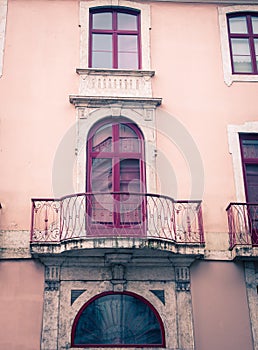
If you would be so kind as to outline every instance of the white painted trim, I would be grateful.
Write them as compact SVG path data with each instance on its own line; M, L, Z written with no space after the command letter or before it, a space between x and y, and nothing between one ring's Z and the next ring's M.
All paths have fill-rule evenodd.
M258 136L258 122L248 122L242 125L228 125L228 133L229 151L232 155L233 167L236 191L236 200L239 202L245 202L246 200L244 181L242 166L241 152L240 148L239 135L241 133L257 133Z
M80 0L80 25L81 29L80 48L80 68L88 68L88 53L89 31L89 12L90 8L94 7L103 6L120 6L129 7L141 11L141 44L142 66L142 70L150 70L150 36L149 32L151 28L150 6L149 4L123 0Z
M3 72L3 68L4 50L5 44L6 26L7 8L7 0L0 0L0 77L2 76Z
M221 46L221 50L223 66L224 78L226 85L230 86L234 82L249 82L258 81L258 75L233 74L232 73L229 42L228 32L227 19L227 14L241 11L245 12L250 11L258 12L258 6L250 5L236 5L234 6L218 7L219 23L220 30Z

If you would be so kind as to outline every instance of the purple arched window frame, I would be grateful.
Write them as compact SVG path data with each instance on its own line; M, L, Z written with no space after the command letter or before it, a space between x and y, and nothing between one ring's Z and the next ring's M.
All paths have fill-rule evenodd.
M136 348L149 347L147 348L165 347L165 332L163 323L159 314L152 304L151 304L144 298L132 292L105 292L95 296L82 306L75 318L72 326L71 339L71 346L80 348L97 347L132 347Z
M89 235L97 236L110 235L133 236L145 236L146 232L146 199L144 195L146 191L144 145L144 139L142 134L138 127L133 123L125 119L105 119L93 126L89 133L87 144L87 170L86 193L92 193L88 200L87 206ZM114 234L114 227L116 230Z
M89 25L89 68L103 68L126 69L141 69L141 51L140 18L140 11L128 8L118 7L98 7L90 10ZM97 16L103 16L98 20L96 20Z

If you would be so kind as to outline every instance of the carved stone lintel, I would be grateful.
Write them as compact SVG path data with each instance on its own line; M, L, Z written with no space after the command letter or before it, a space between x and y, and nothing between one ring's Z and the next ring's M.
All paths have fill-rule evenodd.
M190 290L190 272L189 267L183 266L176 266L175 268L175 272L176 290L179 291L184 291L189 292Z

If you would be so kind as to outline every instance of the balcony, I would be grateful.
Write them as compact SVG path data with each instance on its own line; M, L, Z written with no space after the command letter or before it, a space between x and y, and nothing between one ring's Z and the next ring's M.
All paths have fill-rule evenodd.
M162 244L173 246L174 252L179 247L201 247L204 243L203 224L202 220L201 201L176 201L169 197L160 195L118 192L108 193L87 193L75 194L56 199L32 199L31 248L36 252L47 252L42 247L50 246L55 247L62 245L62 251L68 251L70 242L77 247L80 241L80 248L95 248L97 241L113 240L123 242L130 240L137 247L136 241L142 246L142 242L156 242L156 247ZM54 248L56 252L61 250Z
M226 209L228 217L229 235L229 239L230 249L233 250L235 257L249 257L258 256L258 250L257 252L258 242L258 203L230 203Z

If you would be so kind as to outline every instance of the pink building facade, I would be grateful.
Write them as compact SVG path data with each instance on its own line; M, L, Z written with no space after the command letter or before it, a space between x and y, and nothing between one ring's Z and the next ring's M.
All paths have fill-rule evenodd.
M50 350L116 348L152 348L176 350L258 350L257 292L258 284L258 67L258 1L191 1L65 0L0 0L0 160L1 164L0 219L0 301L1 305L0 330L0 348L11 350Z

